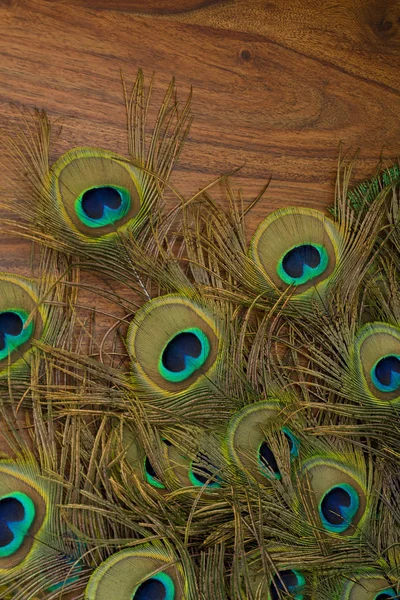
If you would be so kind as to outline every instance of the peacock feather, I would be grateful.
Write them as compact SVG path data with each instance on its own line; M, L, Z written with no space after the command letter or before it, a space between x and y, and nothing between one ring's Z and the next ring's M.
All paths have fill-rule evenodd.
M293 460L298 456L300 441L287 423L281 418L284 410L284 404L276 398L271 399L247 405L232 417L227 429L226 440L227 449L230 460L242 471L252 474L257 480L265 484L272 478L281 479L281 470L277 462L284 459L286 463ZM273 448L273 440L269 438L268 433L271 433L271 429L280 432L280 443L276 440ZM287 445L287 452L281 447ZM279 424L280 419L283 423Z
M399 445L400 322L397 166L375 172L373 179L350 186L353 164L340 159L331 214L310 208L286 207L265 215L255 232L247 232L246 217L257 202L261 208L267 185L248 206L227 176L220 178L226 202L224 209L214 198L213 182L187 199L169 181L192 120L188 101L180 106L171 82L148 134L150 94L140 70L131 94L123 83L128 124L128 153L120 149L72 148L51 162L51 121L43 111L23 117L24 127L3 136L15 166L7 171L19 201L3 200L9 211L17 206L21 219L2 218L5 230L35 241L32 279L0 273L0 458L0 591L4 600L278 600L289 597L298 600L390 600L399 596L400 574Z
M11 274L1 273L0 278L1 285L0 312L0 373L4 378L9 372L15 375L23 374L28 369L32 352L32 341L43 337L47 328L48 314L48 309L41 303L39 295L39 287L32 281L22 277L18 277Z
M120 598L125 600L177 600L185 598L186 594L183 578L182 567L172 553L166 549L153 547L149 544L145 544L119 551L98 566L89 580L85 593L85 600L104 600L115 594L115 586L118 585L118 593Z
M341 596L343 599L362 600L388 600L391 598L396 598L398 595L390 580L386 579L379 574L379 572L366 572L355 577L353 581L348 581L344 583Z
M326 532L347 535L358 535L361 531L363 522L367 515L367 496L365 474L361 469L353 469L345 462L329 456L316 456L303 463L300 477L309 482L309 488L315 501L315 507L317 511L317 521Z
M187 298L173 295L159 297L147 303L137 312L128 330L127 345L131 359L134 376L145 385L161 394L176 393L189 390L197 385L205 385L216 369L221 353L221 334L218 327L218 322L212 314ZM153 334L158 331L157 340Z
M260 289L265 288L280 293L290 289L294 298L303 298L311 295L324 296L330 280L334 279L339 269L344 248L344 240L337 226L321 212L312 209L298 208L289 208L275 211L260 224L255 233L250 246L250 254L259 275L260 283ZM270 239L277 240L275 244L271 244Z
M18 233L67 255L79 256L88 267L124 279L136 271L131 259L137 245L144 246L147 235L163 216L163 196L173 167L180 154L191 123L190 96L182 109L176 104L174 80L170 83L158 112L151 136L145 134L152 88L152 81L146 90L143 74L139 69L131 94L123 81L127 122L127 157L106 149L87 147L70 149L51 164L50 158L52 133L52 124L44 111L38 111L33 115L24 116L26 130L19 131L17 135L8 135L5 141L11 155L14 159L15 167L8 176L21 178L21 172L27 177L26 195L20 194L17 202L13 199L6 205L11 212L18 206L18 215L23 215L26 224L17 225ZM4 219L4 224L14 230L15 224Z
M400 329L385 323L368 323L363 326L356 335L353 354L353 362L354 382L364 393L372 401L383 404L397 402L400 395Z

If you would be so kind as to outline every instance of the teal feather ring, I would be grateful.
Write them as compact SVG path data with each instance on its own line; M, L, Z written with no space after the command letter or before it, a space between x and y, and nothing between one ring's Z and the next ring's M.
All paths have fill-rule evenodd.
M281 294L290 288L291 299L307 300L311 297L319 298L323 297L330 284L334 281L340 267L344 244L342 236L335 224L321 212L313 209L293 207L274 211L259 225L250 243L249 256L253 265L255 280L258 280L260 292Z
M88 227L95 228L116 224L127 214L131 206L131 199L129 191L125 188L115 185L104 185L102 186L97 186L84 190L78 197L75 202L75 210L78 217L82 223Z
M35 518L36 514L35 506L32 500L27 494L16 491L16 492L0 497L0 558L7 557L16 553L21 547Z
M143 305L137 312L128 330L127 343L135 378L148 388L160 394L165 395L187 391L199 386L208 386L209 380L213 378L220 359L221 347L219 328L216 320L211 313L198 304L183 296L171 294L159 297Z
M309 483L309 487L314 496L318 510L319 520L323 529L329 533L347 536L354 536L359 535L363 524L368 514L368 506L366 490L366 474L362 467L363 463L361 454L358 458L357 467L346 463L332 455L328 455L324 457L320 456L308 459L301 465L301 481Z
M96 148L84 147L73 149L61 156L51 168L43 195L50 211L54 213L53 224L59 229L57 236L64 237L68 231L68 236L87 243L105 240L122 227L128 227L132 232L140 226L151 208L151 202L147 199L143 185L143 179L140 169L124 158L112 152Z
M185 600L187 587L183 580L183 574L181 565L175 556L165 548L144 544L135 547L122 550L114 554L98 566L91 577L85 591L85 600L109 600L114 597L116 581L118 583L118 600Z
M390 324L377 322L365 324L356 335L353 348L351 353L349 386L354 390L353 395L380 405L397 405L400 401L400 328Z

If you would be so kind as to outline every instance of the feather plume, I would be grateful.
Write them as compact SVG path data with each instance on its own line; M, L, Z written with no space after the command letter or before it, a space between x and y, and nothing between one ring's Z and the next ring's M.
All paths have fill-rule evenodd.
M213 199L213 183L186 199L168 181L191 125L190 98L182 107L176 102L174 82L168 88L150 136L147 131L150 96L140 70L131 95L124 89L128 123L128 154L89 147L72 149L50 163L50 120L43 111L25 119L23 128L3 136L15 166L9 173L24 219L2 218L6 230L35 241L35 279L0 273L0 414L5 447L0 459L0 590L4 600L278 600L289 597L299 600L390 600L400 595L400 418L399 171L397 165L379 169L369 181L350 186L353 163L340 160L331 214L312 209L287 206L266 216L251 235L246 231L246 215L266 191L267 185L247 207L228 177L221 178L227 209ZM164 197L169 191L178 201L172 209L165 209ZM14 202L5 198L2 203L10 210Z

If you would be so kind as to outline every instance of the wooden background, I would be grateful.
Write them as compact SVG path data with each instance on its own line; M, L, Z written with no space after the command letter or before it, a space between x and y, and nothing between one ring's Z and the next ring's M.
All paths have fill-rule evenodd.
M172 182L185 194L192 193L221 173L243 164L234 184L243 188L244 197L250 200L271 175L273 180L263 201L252 215L249 229L253 230L262 216L274 208L298 203L322 208L331 202L340 141L344 150L362 148L356 178L370 175L381 154L390 160L400 155L400 1L394 0L143 0L0 0L0 116L7 118L11 111L10 103L44 109L64 127L53 148L54 158L74 145L95 145L126 153L125 121L120 74L133 83L138 67L142 67L148 79L155 71L155 105L172 75L177 79L179 97L184 99L193 85L194 125ZM0 239L1 270L26 271L27 245L4 237Z

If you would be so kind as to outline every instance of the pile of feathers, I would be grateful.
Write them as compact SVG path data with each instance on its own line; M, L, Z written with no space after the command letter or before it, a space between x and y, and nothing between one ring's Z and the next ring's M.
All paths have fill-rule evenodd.
M191 125L190 99L177 103L174 81L169 85L154 122L149 126L150 91L140 70L131 92L124 83L129 153L125 156L93 147L74 148L50 163L52 125L44 112L21 113L18 126L3 129L3 178L11 184L1 199L3 232L32 241L32 278L0 273L0 417L3 442L0 463L0 593L2 600L281 600L392 600L400 594L400 166L380 164L369 180L351 186L353 160L340 160L329 212L290 206L268 213L264 192L247 204L226 175L187 199L168 181ZM245 218L257 202L264 202L266 216L249 241ZM222 203L215 200L216 185L226 198Z

